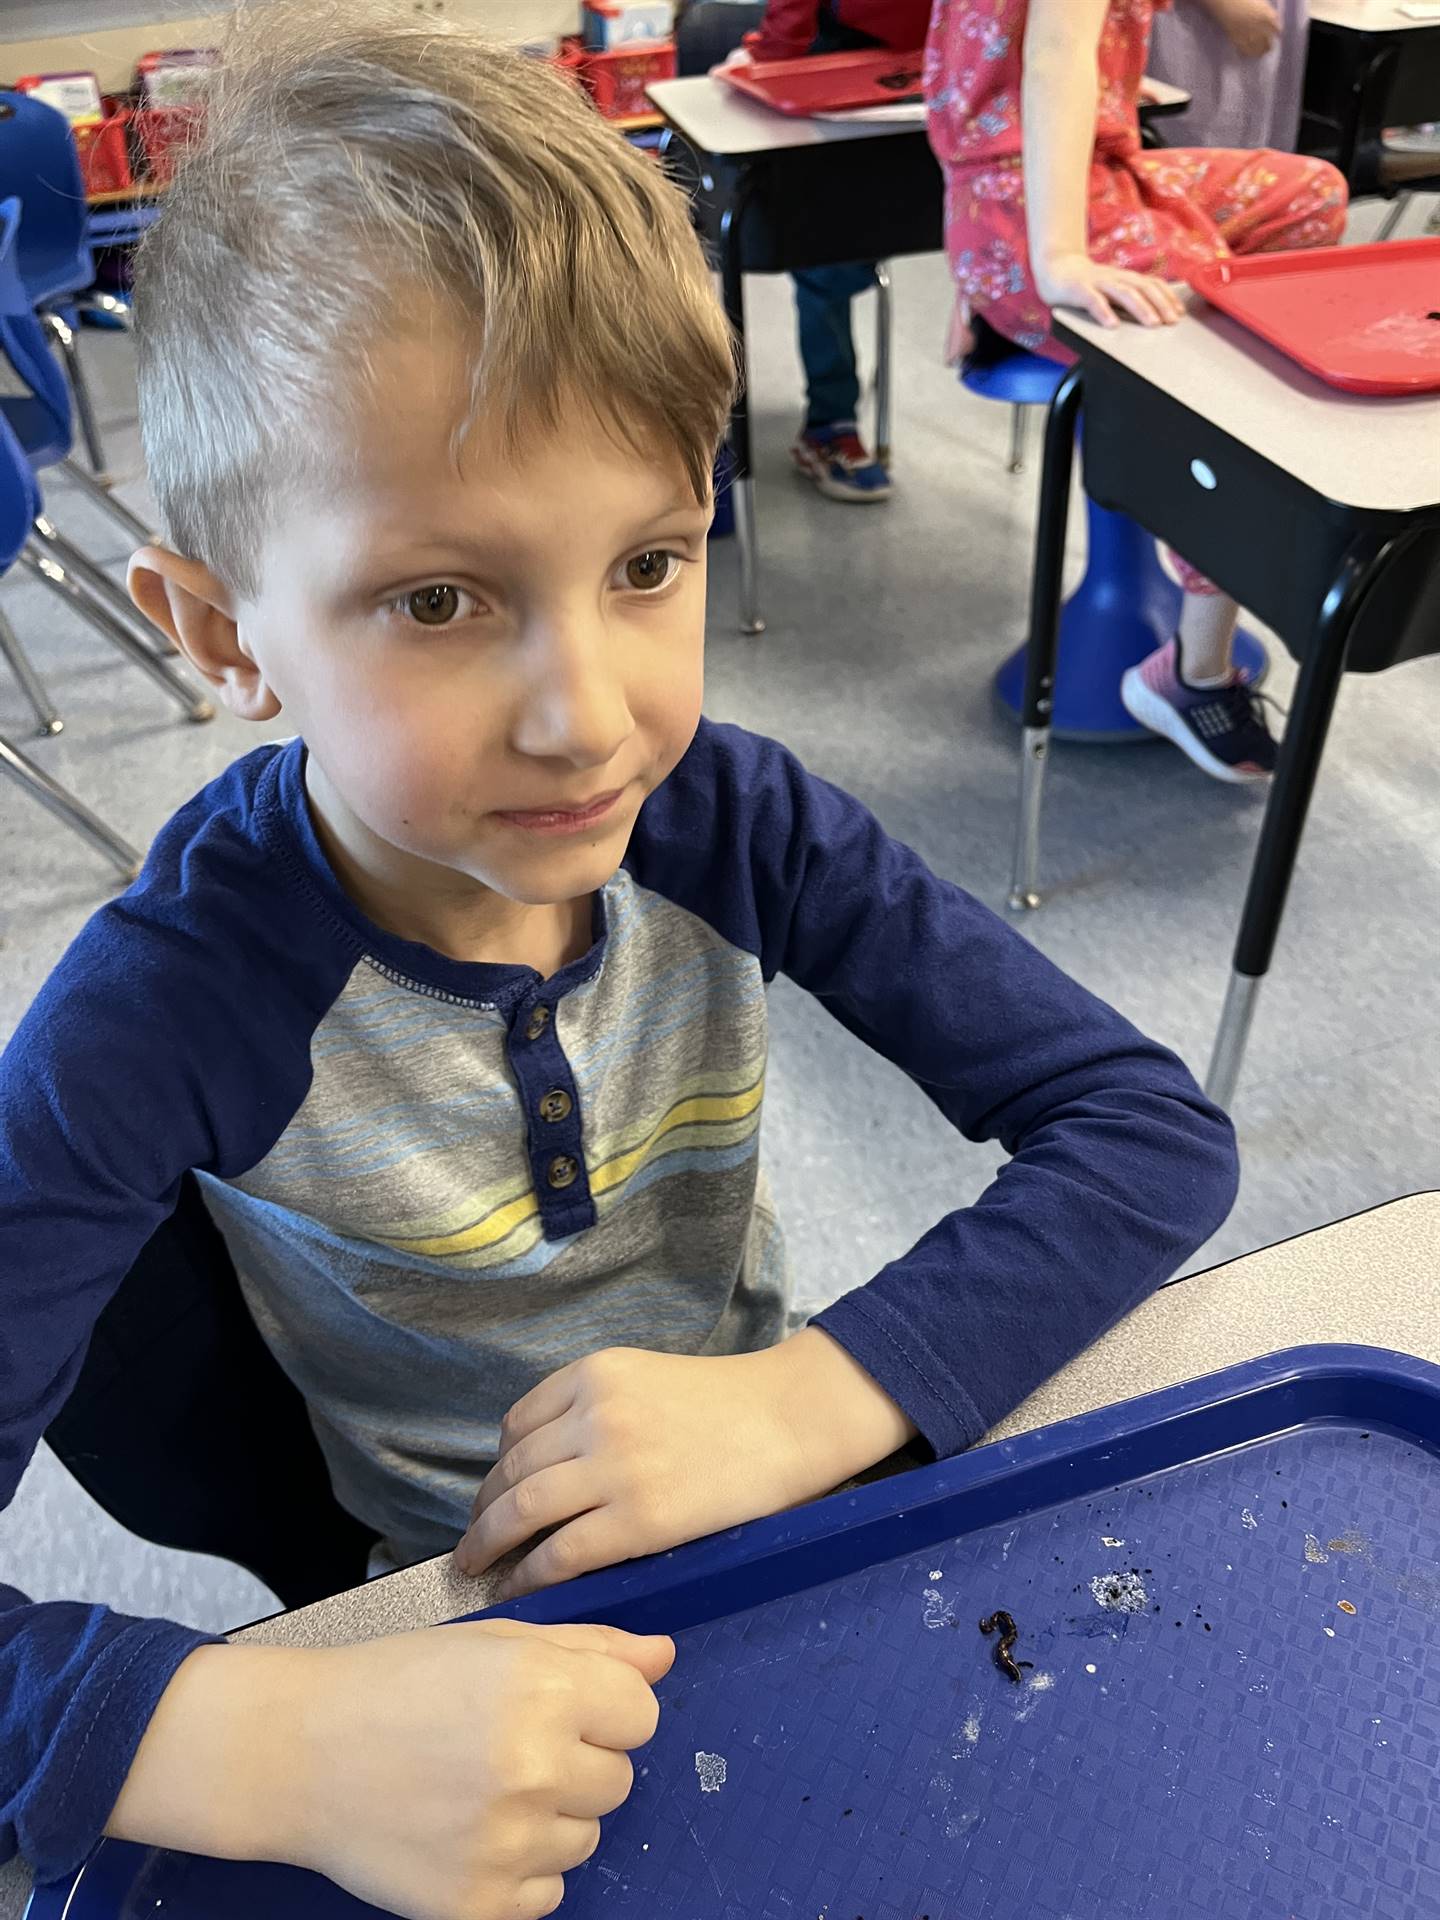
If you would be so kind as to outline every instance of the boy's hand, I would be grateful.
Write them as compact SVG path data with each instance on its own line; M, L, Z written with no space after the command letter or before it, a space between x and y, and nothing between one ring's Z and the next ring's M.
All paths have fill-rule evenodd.
M839 1345L818 1329L808 1328L772 1350L751 1355L694 1358L623 1349L609 1349L559 1371L516 1404L503 1421L501 1455L479 1492L469 1529L454 1553L460 1570L475 1575L538 1535L546 1533L501 1589L507 1599L630 1558L665 1549L820 1496L906 1443L916 1432L900 1409Z
M1259 59L1269 53L1282 35L1282 19L1272 0L1205 0L1209 10L1229 39L1233 48L1241 57Z
M1107 327L1118 325L1117 308L1144 326L1172 325L1185 316L1185 309L1174 287L1159 277L1100 264L1084 253L1058 255L1045 263L1035 263L1034 276L1038 294L1049 307L1075 307Z
M417 1920L538 1920L558 1908L565 1892L561 1875L590 1857L600 1841L599 1819L627 1799L634 1775L628 1752L653 1738L659 1715L651 1688L673 1664L673 1643L591 1626L532 1628L503 1621L423 1630L354 1648L332 1650L327 1702L313 1722L323 1739L323 1759L316 1757L319 1786L302 1841L304 1861L367 1901Z
M592 1626L534 1628L505 1621L423 1629L352 1647L309 1651L215 1647L201 1649L182 1664L159 1704L106 1830L122 1838L233 1857L283 1860L324 1873L355 1895L407 1920L540 1920L562 1902L563 1873L590 1857L599 1841L599 1818L624 1803L633 1781L628 1752L652 1738L659 1714L652 1688L673 1663L673 1643Z

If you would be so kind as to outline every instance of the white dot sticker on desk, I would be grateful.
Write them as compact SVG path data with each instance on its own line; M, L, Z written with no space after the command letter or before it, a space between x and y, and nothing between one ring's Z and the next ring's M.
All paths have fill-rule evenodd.
M1195 481L1206 490L1215 490L1218 485L1217 477L1213 469L1205 462L1195 458L1190 464L1190 471Z

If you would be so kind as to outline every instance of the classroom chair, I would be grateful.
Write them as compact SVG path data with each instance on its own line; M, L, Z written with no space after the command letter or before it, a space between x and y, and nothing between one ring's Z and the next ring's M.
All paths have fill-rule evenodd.
M1052 734L1055 739L1111 744L1154 739L1126 710L1119 696L1122 674L1175 635L1183 591L1162 567L1154 538L1127 516L1109 511L1087 498L1088 556L1085 577L1064 607L1054 689ZM967 391L1011 406L1010 472L1023 471L1025 426L1030 408L1048 406L1066 370L1060 363L1015 346L977 315L972 321L975 343L960 376ZM1022 645L999 669L994 685L1001 706L1018 722L1023 702L1026 648ZM1236 659L1258 686L1269 664L1260 641L1243 632L1237 636Z
M158 213L154 208L114 209L91 215L74 139L65 117L33 95L0 90L0 198L17 195L25 211L16 264L31 301L59 350L73 398L75 416L97 488L108 487L105 455L73 325L76 309L92 307L114 324L130 324L127 304L92 288L97 273L91 244L131 244ZM92 478L76 462L66 467L81 483Z
M46 1432L47 1443L88 1494L118 1523L156 1545L220 1556L250 1571L273 1591L287 1610L363 1583L376 1534L337 1503L303 1398L266 1347L241 1293L225 1244L209 1215L193 1175L182 1180L175 1211L154 1235L98 1319L66 1403Z
M141 867L141 855L65 787L0 734L0 771L111 861L126 881L135 878ZM6 419L0 414L0 579L8 572L28 540L40 497L33 472ZM46 737L60 732L63 724L6 616L0 611L0 655L10 667L35 714L39 733Z
M23 396L0 396L0 412L35 473L66 462L71 443L70 397L15 265L16 239L22 223L20 202L13 197L0 202L0 349L28 391ZM38 492L30 535L18 560L56 592L69 600L101 633L139 665L193 722L212 719L213 705L166 656L167 640L142 617L112 578L59 532L46 513ZM132 538L149 539L144 526L104 489L95 488L96 499Z

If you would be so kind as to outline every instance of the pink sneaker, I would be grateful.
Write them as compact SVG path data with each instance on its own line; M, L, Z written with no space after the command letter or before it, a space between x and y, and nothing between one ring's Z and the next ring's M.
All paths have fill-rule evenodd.
M1121 699L1128 712L1146 728L1173 741L1195 764L1212 777L1234 785L1267 781L1274 773L1278 750L1267 724L1262 697L1251 688L1242 672L1234 671L1228 683L1218 688L1194 688L1180 678L1178 644L1172 640L1122 676Z

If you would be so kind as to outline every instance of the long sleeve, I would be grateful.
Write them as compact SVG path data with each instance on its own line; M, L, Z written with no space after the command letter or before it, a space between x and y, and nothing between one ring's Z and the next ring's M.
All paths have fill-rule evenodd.
M864 35L883 47L900 52L916 52L925 42L931 0L839 0L827 7L819 0L769 0L759 29L746 36L746 44L759 60L779 60L803 56L831 22Z
M939 1456L962 1449L1164 1281L1224 1219L1234 1198L1237 1162L1232 1128L1175 1058L1074 982L966 892L938 878L856 801L807 773L785 749L728 728L706 727L673 778L663 808L635 851L637 876L677 898L759 956L767 978L782 971L816 996L844 1026L908 1074L967 1139L999 1141L1012 1158L974 1204L946 1215L905 1255L819 1316L817 1323L839 1340L906 1411Z
M264 1153L304 1095L309 1037L336 972L322 946L277 910L270 858L247 834L256 766L244 762L163 833L136 888L95 917L62 960L0 1058L0 1507L9 1503L42 1433L64 1403L79 1371L94 1322L154 1229L171 1211L187 1168L237 1173ZM21 1851L42 1880L73 1870L98 1839L154 1707L180 1662L209 1636L168 1621L134 1619L79 1601L31 1605L16 1588L0 1584L0 1863Z
M790 59L804 55L816 37L820 13L820 0L769 0L759 28L746 41L758 59L764 61Z

